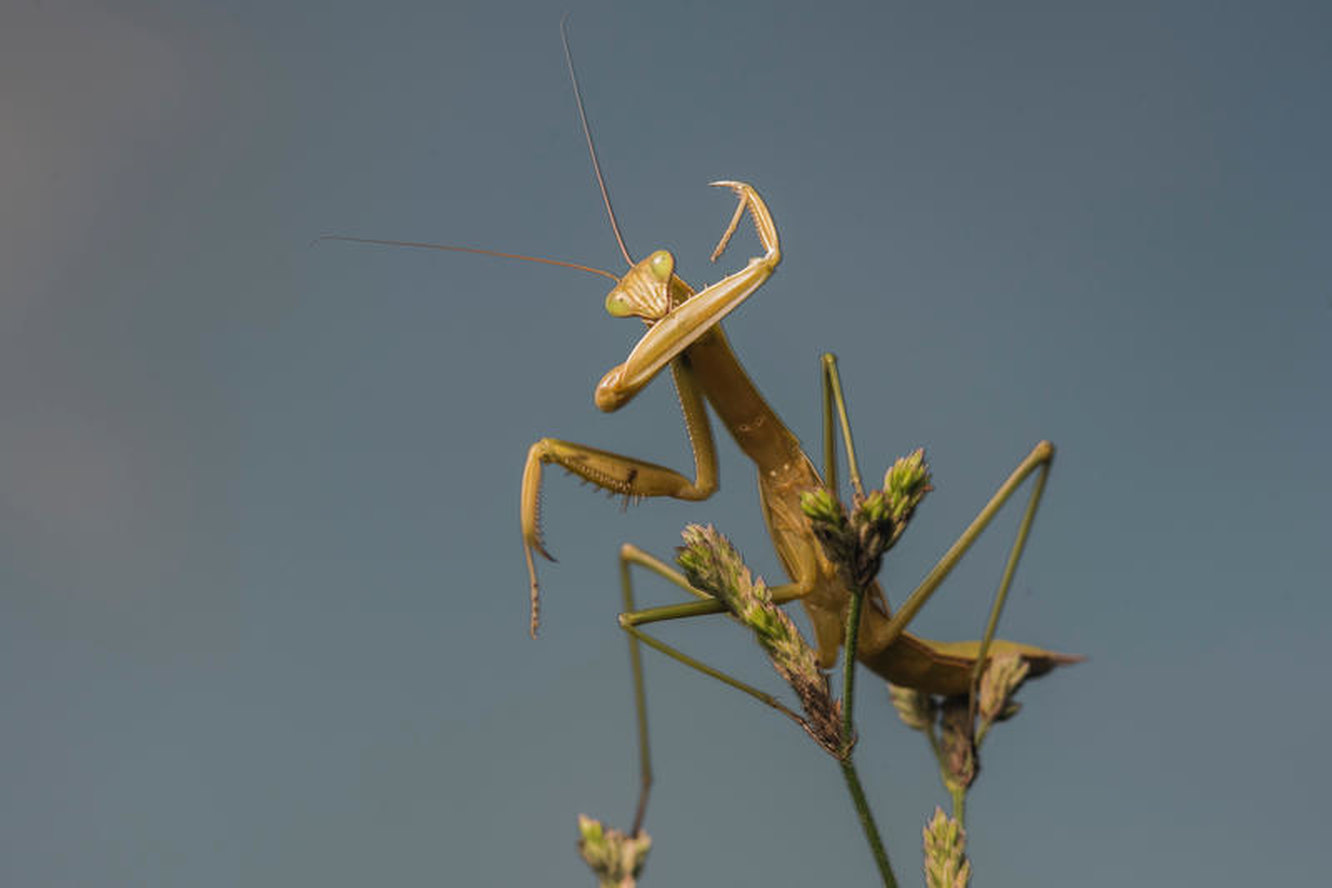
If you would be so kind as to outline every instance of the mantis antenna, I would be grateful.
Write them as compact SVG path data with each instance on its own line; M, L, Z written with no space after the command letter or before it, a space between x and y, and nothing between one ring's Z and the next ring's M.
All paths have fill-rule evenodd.
M320 241L331 240L382 245L460 252L539 263L568 268L599 275L618 282L619 278L610 272L593 267L571 262L484 249L425 242L416 242L337 235L324 235L316 239L316 243Z
M575 69L567 32L568 12L561 19L560 30L567 67L571 80L580 120L597 181L612 230L620 250L627 264L632 266L634 262L625 244L617 218L614 212L608 190L603 176L589 123L586 115L580 88Z
M561 18L560 29L567 68L571 80L581 125L611 228L623 257L631 267L634 262L625 244L601 169L590 126L587 118L568 38L567 29L568 12ZM329 240L402 247L460 252L532 262L573 269L602 276L618 283L620 278L605 270L577 263L492 250L434 243L367 238L341 235L323 235L314 242Z

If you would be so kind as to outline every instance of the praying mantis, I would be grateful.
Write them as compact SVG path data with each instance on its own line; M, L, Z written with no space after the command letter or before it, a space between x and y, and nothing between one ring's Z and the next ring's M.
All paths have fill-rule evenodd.
M624 362L608 371L595 389L595 404L605 412L620 409L662 370L671 369L694 458L694 479L654 463L563 440L543 437L530 447L523 474L520 511L523 546L529 572L533 636L537 630L539 590L533 553L548 557L538 520L542 467L552 463L605 490L628 497L664 497L703 501L718 489L717 456L704 402L711 405L737 444L756 467L760 509L780 561L791 582L772 588L773 603L801 602L813 628L821 668L836 663L850 593L834 565L827 559L801 510L800 495L834 478L833 453L827 453L824 477L744 371L719 325L722 319L756 291L773 273L781 259L777 229L765 202L753 187L737 180L711 183L735 192L740 202L712 257L720 257L744 214L750 215L765 251L744 268L697 292L674 274L674 257L659 249L632 266L605 298L611 316L641 318L649 327ZM1053 444L1041 440L1020 463L896 613L891 613L877 587L862 615L858 662L891 683L945 696L968 694L979 669L983 641L934 642L905 632L907 626L1002 507L1031 475L1037 476L998 590L990 624L995 624L1025 544L1054 456ZM646 719L638 645L640 641L699 669L694 660L646 634L642 627L657 622L726 612L722 602L692 587L682 573L627 542L619 554L625 608L618 622L629 633L640 724ZM648 569L698 597L698 602L636 610L630 567ZM854 485L860 486L836 361L826 354L822 362L825 421L836 411L840 418ZM1081 658L995 638L988 643L988 656L1015 652L1029 664L1031 678ZM651 771L645 756L643 786L635 832L640 824ZM727 680L707 667L705 673Z
M541 535L540 507L543 467L554 464L606 491L630 499L664 497L690 501L706 501L719 487L718 459L706 405L710 405L741 451L756 467L760 511L789 582L771 588L774 603L801 602L812 627L820 667L831 668L838 656L850 591L823 551L799 505L802 493L823 486L836 489L834 413L838 419L853 488L863 494L836 358L826 353L821 362L825 457L822 475L797 438L763 398L728 343L720 323L770 279L782 259L777 226L764 200L752 185L733 179L710 184L731 191L739 203L710 258L720 259L745 216L749 216L764 252L739 270L696 292L675 273L675 256L661 248L635 262L625 246L601 171L566 38L564 48L582 126L611 227L629 269L622 276L574 263L457 246L336 236L329 239L469 252L563 266L599 274L616 282L604 300L612 317L640 319L648 328L624 360L606 373L594 390L595 404L605 413L621 409L655 378L669 369L683 413L694 465L693 478L660 464L569 441L544 436L530 446L523 469L520 498L520 527L531 601L531 635L536 636L539 619L539 589L535 555L552 560ZM1035 445L895 613L875 583L863 612L857 658L869 670L894 684L945 697L970 693L988 657L1009 653L1026 660L1031 678L1082 658L992 637L1045 487L1055 450L1049 441ZM684 574L629 542L620 547L619 564L624 608L618 623L628 633L639 739L641 787L632 834L641 828L652 779L640 645L645 644L754 696L766 696L649 635L646 627L658 622L726 612L721 601L691 586ZM928 641L905 629L1008 500L1034 475L1031 491L997 591L984 641ZM657 574L696 597L695 601L638 610L630 571L636 567Z

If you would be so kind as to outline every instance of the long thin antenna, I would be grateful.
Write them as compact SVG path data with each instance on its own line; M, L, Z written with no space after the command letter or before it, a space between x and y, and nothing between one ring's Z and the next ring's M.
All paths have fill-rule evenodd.
M591 130L588 122L571 52L567 31L567 21L570 13L565 13L560 22L560 31L568 70L572 84L582 127L602 197L615 238L624 258L629 265L633 265L634 261L626 247L610 198L601 169Z
M485 249L421 242L413 242L338 235L325 235L316 239L316 243L320 241L332 240L371 244L471 253L500 258L520 260L568 268L599 275L618 282L619 278L608 271L576 263Z

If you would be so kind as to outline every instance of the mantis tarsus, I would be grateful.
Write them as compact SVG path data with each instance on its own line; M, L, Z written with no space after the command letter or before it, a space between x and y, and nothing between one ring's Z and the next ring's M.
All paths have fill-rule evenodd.
M734 192L739 203L711 258L717 260L745 214L750 216L765 252L742 269L697 292L676 275L674 255L662 249L635 263L626 249L602 179L566 39L565 48L580 117L612 229L630 269L621 277L576 264L533 259L598 273L617 281L604 302L611 316L640 318L649 327L623 363L607 372L595 389L595 404L605 412L619 410L664 369L670 369L683 411L694 462L694 479L665 466L568 441L544 437L530 447L523 473L520 512L522 538L530 582L533 636L538 624L538 587L534 552L550 558L541 539L539 507L542 466L551 462L605 490L630 498L662 496L685 500L706 500L718 487L717 457L705 403L710 404L741 450L757 467L760 506L775 549L791 582L772 588L774 602L801 601L812 625L821 667L830 668L838 658L849 591L821 549L800 507L801 493L824 484L835 485L834 414L839 419L853 486L859 491L860 481L835 358L823 356L825 472L822 477L800 443L761 396L730 347L719 323L769 279L781 260L778 232L765 202L751 185L732 180L711 183ZM1033 677L1080 658L991 637L1045 485L1055 450L1051 442L1038 442L895 614L876 587L863 613L857 657L869 670L894 683L941 696L969 693L985 656L1016 652L1028 662ZM635 546L625 543L618 553L625 609L618 620L629 635L640 749L642 783L633 832L640 830L651 780L640 641L749 693L760 694L646 634L645 627L656 622L725 612L719 600L691 587L683 574ZM984 641L940 642L906 633L906 627L1009 498L1033 473L1036 478L996 595ZM634 603L631 568L637 566L662 576L700 600L639 610ZM354 238L338 239L449 249L524 259L528 257L467 248Z

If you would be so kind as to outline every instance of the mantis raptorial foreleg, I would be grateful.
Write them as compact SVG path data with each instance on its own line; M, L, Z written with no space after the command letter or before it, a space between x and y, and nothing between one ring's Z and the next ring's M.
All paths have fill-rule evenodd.
M685 500L704 500L717 489L717 462L714 441L701 394L689 368L680 362L673 366L673 377L684 415L695 466L695 477L692 481L674 470L638 459L582 445L550 438L539 439L529 450L522 479L520 518L526 562L529 571L531 604L531 634L535 637L539 621L539 589L533 555L534 551L553 561L542 542L539 511L542 464L554 463L601 488L622 495L626 498L664 496Z
M749 212L765 254L751 259L746 267L692 295L684 282L673 276L674 259L668 251L658 251L633 268L620 287L613 289L607 298L607 311L616 316L638 315L653 322L623 364L610 371L599 384L594 397L600 410L613 411L628 401L667 364L703 337L768 279L781 261L778 235L770 213L761 196L745 182L717 181L710 185L731 188L739 197L739 204L711 257L714 261L723 253L745 212ZM668 312L661 316L658 301L665 294ZM656 282L656 287L644 287L644 276ZM641 276L634 273L644 265L649 271Z
M539 519L541 472L543 464L554 463L601 488L630 498L665 496L685 500L704 500L717 488L716 452L699 385L683 353L765 282L781 259L776 229L761 197L745 183L725 181L711 184L732 189L739 197L738 206L712 255L715 260L725 248L748 209L766 254L696 294L674 274L674 259L668 251L658 251L636 264L607 297L606 306L613 315L652 318L652 325L631 351L625 362L609 371L596 388L595 401L600 409L612 412L625 404L667 365L671 366L695 463L694 481L667 467L608 451L552 438L541 438L529 449L522 481L520 517L525 557L529 572L533 636L539 623L539 590L533 552L553 560L543 545Z

